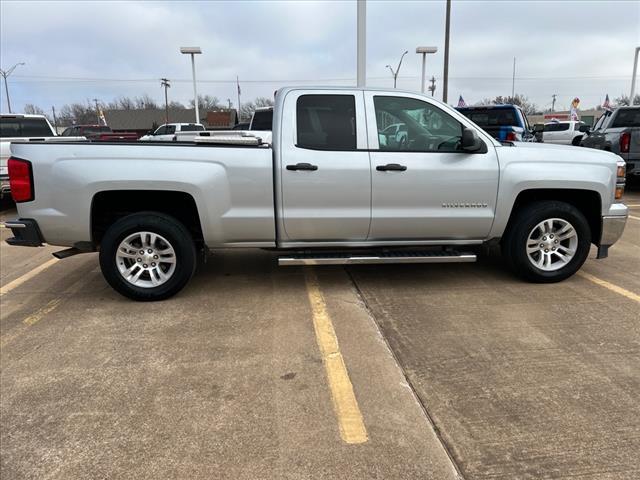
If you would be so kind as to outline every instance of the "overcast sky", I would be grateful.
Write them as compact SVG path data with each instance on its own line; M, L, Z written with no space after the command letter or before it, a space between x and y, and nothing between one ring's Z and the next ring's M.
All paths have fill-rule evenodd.
M179 46L199 45L204 53L197 57L198 92L236 103L235 76L240 78L242 101L261 96L271 96L276 88L286 85L354 85L356 73L356 1L203 1L199 2L147 1L142 2L96 1L0 1L0 65L4 69L23 61L8 81L14 112L31 102L45 109L95 98L107 101L122 95L133 96L148 93L160 102L164 100L159 78L171 78L170 99L187 103L192 97L189 57L179 54ZM515 89L543 108L551 106L551 94L558 94L556 109L567 108L572 98L578 95L584 108L600 104L607 93L613 98L630 90L634 48L640 45L640 1L452 1L449 103L456 103L460 94L470 104L487 97L510 94L513 56L517 57ZM436 76L436 95L441 99L444 43L445 1L369 1L367 9L367 86L392 87L391 73L384 67L390 63L395 67L401 54L408 49L398 80L398 88L420 90L420 57L414 53L416 45L438 46L438 53L428 57L427 76ZM4 87L1 94L2 111L7 111Z

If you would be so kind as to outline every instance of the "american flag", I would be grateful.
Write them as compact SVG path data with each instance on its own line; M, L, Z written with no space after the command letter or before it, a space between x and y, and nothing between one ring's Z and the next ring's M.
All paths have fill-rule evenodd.
M462 108L460 107L465 107L467 106L462 96L460 94L459 99L457 106L457 107Z
M611 108L610 104L610 100L608 94L607 94L604 102L602 106L604 110L610 110Z

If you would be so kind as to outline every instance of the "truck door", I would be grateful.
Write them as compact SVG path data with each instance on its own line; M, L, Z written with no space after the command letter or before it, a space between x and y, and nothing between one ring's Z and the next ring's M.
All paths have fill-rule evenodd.
M478 133L487 146L485 153L469 153L459 150L464 117L418 95L367 91L365 95L372 175L372 219L368 241L402 240L481 239L488 235L494 218L499 172L495 148L483 134ZM404 143L390 142L383 133L388 124L403 123L407 133Z
M369 229L371 210L371 176L366 131L363 96L361 91L349 93L318 90L311 92L293 90L288 92L284 101L279 142L279 171L281 187L280 217L281 239L286 242L344 242L365 240Z

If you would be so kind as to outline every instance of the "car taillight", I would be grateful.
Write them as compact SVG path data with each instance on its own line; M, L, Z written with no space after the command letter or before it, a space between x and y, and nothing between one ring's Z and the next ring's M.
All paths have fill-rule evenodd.
M507 133L505 141L517 141L517 136L515 132L512 131Z
M631 132L627 131L621 134L620 139L620 152L623 153L629 153L630 147Z
M8 169L10 181L10 189L13 200L18 203L23 202L32 201L34 197L33 179L31 162L24 160L11 157L8 160Z

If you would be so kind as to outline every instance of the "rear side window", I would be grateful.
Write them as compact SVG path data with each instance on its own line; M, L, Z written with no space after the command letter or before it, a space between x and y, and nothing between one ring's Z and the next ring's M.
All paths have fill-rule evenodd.
M297 121L297 147L325 150L356 150L356 140L355 97L351 95L303 95L298 98L296 111Z
M570 124L568 123L551 123L545 125L544 130L546 132L550 132L565 131L569 130Z
M251 130L272 130L273 110L265 110L263 111L255 111L253 117L251 124Z
M635 109L624 109L619 111L615 117L611 126L611 128L628 127L640 127L640 108Z
M164 133L170 135L175 133L176 129L176 126L174 125L169 125L166 128L166 132Z
M0 118L0 137L48 137L54 135L48 124L44 118Z
M204 129L205 128L201 125L191 124L187 125L182 125L181 127L181 131L203 131Z

